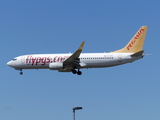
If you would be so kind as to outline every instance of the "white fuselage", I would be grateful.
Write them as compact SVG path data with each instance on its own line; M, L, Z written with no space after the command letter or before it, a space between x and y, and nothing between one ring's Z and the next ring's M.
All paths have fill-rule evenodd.
M142 56L136 57L132 57L130 56L134 53L81 53L79 57L80 61L80 65L79 69L84 68L96 68L109 67L123 64L132 62L138 59L142 58ZM7 65L8 65L16 69L20 69L18 70L25 69L49 69L49 65L50 63L61 62L65 61L65 60L73 54L70 53L68 54L39 54L25 55L17 57L7 63ZM57 70L59 70L58 68Z
M23 74L22 69L44 69L57 70L60 72L71 72L74 74L81 75L82 73L79 69L86 68L95 68L110 67L127 63L130 63L143 57L144 53L143 46L148 26L142 26L133 37L127 44L126 46L121 49L108 53L82 53L85 41L82 41L81 45L79 47L74 53L64 54L39 54L25 55L17 57L7 63L7 65L16 69L19 70L21 75Z

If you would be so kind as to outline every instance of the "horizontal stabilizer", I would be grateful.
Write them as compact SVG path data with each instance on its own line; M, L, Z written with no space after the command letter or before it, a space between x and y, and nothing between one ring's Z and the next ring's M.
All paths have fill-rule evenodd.
M131 55L131 57L135 57L142 56L144 52L144 50L142 50L140 51L135 53Z

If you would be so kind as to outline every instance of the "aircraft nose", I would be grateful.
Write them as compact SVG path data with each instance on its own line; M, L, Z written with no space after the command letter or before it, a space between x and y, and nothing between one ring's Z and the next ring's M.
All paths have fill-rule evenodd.
M11 61L7 62L7 65L11 67L12 65Z

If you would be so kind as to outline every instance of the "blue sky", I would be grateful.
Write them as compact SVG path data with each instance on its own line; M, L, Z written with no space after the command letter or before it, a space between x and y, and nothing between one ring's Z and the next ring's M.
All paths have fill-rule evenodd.
M139 1L115 0L83 0L79 1L75 0L70 0L66 1L62 0L6 0L0 2L0 38L1 42L0 47L1 63L0 72L0 120L72 120L72 108L78 106L82 106L84 110L76 111L76 120L136 120L152 120L150 119L159 120L160 116L160 91L159 56L160 21L159 6L160 2L157 0L143 0ZM153 54L149 56L146 56L142 59L130 64L110 68L96 69L82 69L83 75L79 76L71 73L60 73L56 71L44 70L24 70L24 75L19 75L19 71L14 70L6 65L7 62L17 56L26 54L41 53L64 53L73 52L78 48L82 41L86 41L83 52L108 52L122 48L132 37L142 25L146 25L149 27L144 48L146 54Z

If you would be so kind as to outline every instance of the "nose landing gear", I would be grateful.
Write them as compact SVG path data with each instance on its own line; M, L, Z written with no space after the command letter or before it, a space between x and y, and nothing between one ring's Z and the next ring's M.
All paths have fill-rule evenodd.
M21 70L20 75L23 75L23 72Z
M23 73L21 69L20 71L20 75L23 75Z

